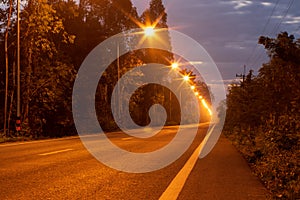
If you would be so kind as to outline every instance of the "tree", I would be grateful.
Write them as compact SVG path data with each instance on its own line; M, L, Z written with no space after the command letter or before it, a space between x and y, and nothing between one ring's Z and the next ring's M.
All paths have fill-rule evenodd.
M8 99L8 87L9 67L8 42L9 32L11 24L12 9L13 5L13 1L11 0L9 2L9 6L7 16L7 23L5 33L4 42L5 60L5 93L4 112L4 134L10 134L8 133L7 132L7 117Z
M22 13L22 32L24 33L22 36L22 60L21 65L23 66L22 81L22 89L23 93L22 97L22 112L23 126L26 131L26 127L29 128L28 132L35 137L42 133L44 127L48 120L53 122L53 117L51 113L58 111L60 107L70 109L70 104L67 108L59 103L66 104L65 101L70 101L70 96L65 97L65 91L70 89L74 78L73 66L69 63L64 62L65 58L59 49L60 43L72 43L74 40L74 36L68 34L65 30L61 19L57 17L56 12L50 4L48 4L46 0L30 0Z
M155 25L155 27L160 28L168 28L167 21L167 13L165 12L165 8L161 0L151 0L150 4L149 9L145 10L143 14L142 15L142 20L144 23L144 24L149 26L151 25Z
M226 127L231 127L229 128L237 127L241 130L243 129L247 129L251 130L260 125L265 116L264 111L265 105L264 101L260 98L263 93L259 83L259 79L253 77L253 72L254 71L250 70L246 77L245 81L238 85L233 85L229 88L229 92L227 96L227 102L226 123Z
M299 97L300 91L299 87L300 81L300 61L299 54L300 56L299 40L294 42L294 36L290 35L286 32L282 32L284 33L280 33L276 39L271 39L263 36L259 38L259 43L264 45L269 54L270 62L263 65L259 72L259 78L265 90L265 101L268 102L266 105L270 113L274 118L274 122L278 124L279 116L285 113L292 112L299 112L299 107L295 107L297 100L299 103L300 95Z
M141 20L144 25L147 26L152 26L156 29L168 29L167 20L167 13L165 12L165 8L161 0L151 0L150 3L149 8L144 11L141 16ZM160 37L162 37L165 45L169 51L165 51L157 49L150 49L146 51L145 51L143 60L148 63L148 62L159 63L169 65L174 60L173 55L171 52L171 46L170 39L168 31L164 31L165 35L160 34Z
M118 33L134 28L137 26L133 21L133 19L137 19L138 17L136 9L132 4L130 0L121 1L111 0L81 0L77 9L74 1L70 6L70 3L62 2L58 9L59 15L63 17L66 31L72 34L76 35L75 44L74 48L69 49L70 55L77 70L84 59L93 48L106 39ZM68 13L76 13L73 15L69 15L68 18L65 14L66 10L70 10L71 7L73 9Z
M152 0L149 4L149 8L144 11L141 16L140 19L142 23L145 27L152 27L155 29L163 29L167 30L168 27L167 22L167 15L165 11L165 8L161 0ZM143 104L146 105L145 110L147 111L151 105L155 104L159 104L163 105L166 109L168 114L171 113L175 114L176 111L172 112L169 111L170 107L166 105L172 105L172 100L174 103L179 103L174 101L175 96L171 94L169 90L161 86L156 84L152 84L145 88L145 95ZM147 49L140 51L142 52L141 59L146 63L158 63L166 65L166 66L171 65L172 61L174 60L173 55L171 52L171 45L168 31L165 31L164 34L160 34L160 36L164 42L164 44L168 51L157 49ZM157 80L167 81L168 74L168 70L161 70L156 76ZM169 116L168 120L173 121L172 123L176 121L174 116ZM173 109L176 107L171 106Z
M226 133L234 142L238 148L246 157L257 174L271 191L276 198L288 199L292 199L295 194L299 194L299 176L294 176L299 173L299 165L296 164L295 158L299 157L300 133L300 91L299 87L300 81L300 40L295 40L294 36L282 31L276 38L260 37L258 42L264 46L269 56L270 60L261 67L257 77L253 77L252 71L247 75L246 80L239 85L235 85L230 88L227 98L227 107L225 128L230 131Z

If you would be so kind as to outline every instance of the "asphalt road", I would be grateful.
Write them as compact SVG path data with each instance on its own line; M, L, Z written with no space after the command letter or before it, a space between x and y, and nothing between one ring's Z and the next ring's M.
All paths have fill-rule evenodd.
M107 167L94 158L85 148L78 137L21 143L5 144L0 145L0 199L159 199L180 171L184 167L194 151L204 137L208 125L201 125L194 141L189 150L174 163L162 169L149 173L138 174L121 172ZM252 175L249 168L244 160L223 136L213 150L205 159L198 159L187 179L181 178L185 184L179 191L178 199L266 199L266 191L256 177ZM176 135L177 127L165 128L158 136L143 141L128 137L118 133L109 134L112 142L129 151L138 152L150 152L165 145ZM171 199L170 196L164 199Z

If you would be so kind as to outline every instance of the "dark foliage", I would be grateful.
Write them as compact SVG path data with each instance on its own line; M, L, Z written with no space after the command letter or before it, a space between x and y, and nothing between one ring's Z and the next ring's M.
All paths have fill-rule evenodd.
M238 148L245 156L256 173L271 192L276 199L294 199L300 192L300 148L300 87L300 40L295 40L294 36L284 32L279 34L275 39L262 36L259 39L259 44L263 44L271 60L262 66L257 77L253 77L251 70L247 76L246 80L239 85L231 85L227 99L227 112L225 128L225 132Z

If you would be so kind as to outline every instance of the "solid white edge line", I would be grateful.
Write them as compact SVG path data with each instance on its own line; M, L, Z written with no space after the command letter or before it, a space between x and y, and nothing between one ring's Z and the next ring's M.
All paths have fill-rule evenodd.
M207 139L203 141L202 141L198 147L195 150L191 156L188 160L183 167L175 177L163 193L159 199L160 200L175 200L177 199L187 180L187 179L195 165L197 160L198 160L200 153L203 149L207 141ZM212 131L214 127L210 130L210 132Z

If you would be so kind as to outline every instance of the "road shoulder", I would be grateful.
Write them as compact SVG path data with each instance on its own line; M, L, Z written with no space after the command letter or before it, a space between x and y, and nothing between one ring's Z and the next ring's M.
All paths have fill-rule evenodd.
M246 161L225 136L222 135L215 147L209 155L202 159L198 160L185 185L178 199L218 199L222 200L247 199L253 199L257 200L269 198L269 194L266 189L259 180L252 172Z

